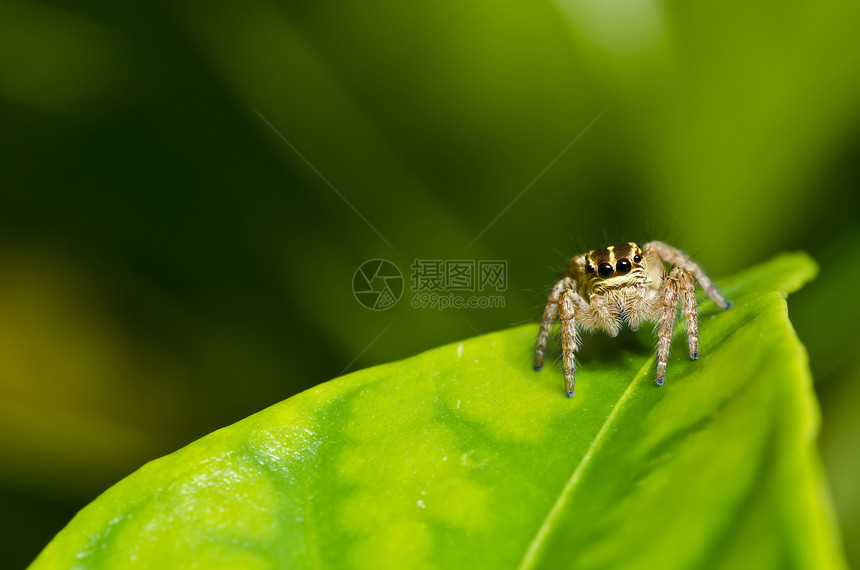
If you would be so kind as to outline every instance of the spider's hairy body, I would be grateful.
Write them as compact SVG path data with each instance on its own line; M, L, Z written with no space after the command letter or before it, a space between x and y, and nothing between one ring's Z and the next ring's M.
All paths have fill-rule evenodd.
M698 359L698 324L695 293L696 280L720 308L726 309L730 306L700 267L684 253L664 243L655 241L641 247L632 242L590 251L572 258L564 276L551 290L541 323L535 355L535 370L543 366L548 335L558 315L561 321L562 352L568 398L574 396L574 356L579 347L579 328L601 330L615 337L625 323L634 331L645 321L658 321L657 384L663 385L677 306L680 299L686 317L688 341L691 358ZM672 270L666 274L664 263L671 264Z

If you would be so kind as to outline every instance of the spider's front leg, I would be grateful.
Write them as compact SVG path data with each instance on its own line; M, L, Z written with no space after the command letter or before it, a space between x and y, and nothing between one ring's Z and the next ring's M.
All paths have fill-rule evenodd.
M575 390L575 354L579 347L579 340L575 317L576 313L576 306L586 303L576 292L570 289L564 289L559 300L558 310L561 322L560 330L561 334L562 353L564 373L566 384L566 397L573 398Z
M663 386L673 334L679 294L683 303L683 309L686 319L686 325L690 357L694 360L698 358L698 331L697 308L695 293L695 281L691 273L682 267L675 267L663 281L661 288L662 305L659 318L658 333L658 346L656 358L656 382L658 386Z
M579 346L579 340L575 317L577 313L587 309L588 305L573 288L573 280L569 277L565 277L554 285L549 295L540 326L536 349L534 367L536 371L543 367L548 337L557 315L561 317L561 333L562 355L567 397L573 397L575 389L575 354Z
M680 267L685 269L693 275L695 279L706 293L721 309L726 310L732 307L732 303L727 301L701 267L688 255L682 251L672 246L660 241L653 241L645 244L644 249L648 252L653 252L657 257L660 262L665 262L675 267Z
M569 277L565 277L557 282L553 287L548 297L548 301L541 320L536 347L534 369L536 371L540 370L544 364L544 359L549 335L557 315L559 300L562 290L572 288L572 281Z
M682 269L679 273L679 277L681 289L681 296L683 309L686 319L686 328L690 359L695 360L699 359L698 348L698 325L697 304L695 292L695 281L692 275L687 271Z

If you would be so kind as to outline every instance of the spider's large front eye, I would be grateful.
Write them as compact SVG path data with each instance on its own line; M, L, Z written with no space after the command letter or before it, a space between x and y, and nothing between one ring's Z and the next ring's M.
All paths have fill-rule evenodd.
M630 272L632 268L632 264L628 259L624 258L618 261L616 266L616 270L619 275L625 275Z
M598 268L598 272L599 276L603 278L607 278L613 275L614 270L611 264L607 262L604 262L599 264Z

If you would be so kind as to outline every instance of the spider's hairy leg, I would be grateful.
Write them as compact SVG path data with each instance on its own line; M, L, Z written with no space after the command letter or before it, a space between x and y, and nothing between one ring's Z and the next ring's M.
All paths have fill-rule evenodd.
M684 313L686 317L686 328L690 358L694 360L698 359L698 327L697 304L695 294L695 282L693 276L686 270L681 268L677 268L680 282L682 303Z
M561 335L563 366L566 385L566 395L569 399L574 396L575 388L575 354L579 347L578 332L576 328L575 305L585 304L576 292L570 289L565 289L561 294L558 307L561 323Z
M572 287L572 282L569 277L565 277L556 283L549 294L548 301L543 314L540 325L536 348L534 367L535 371L540 370L543 366L548 337L554 323L557 314L560 294L564 289Z
M724 310L728 309L733 305L727 301L701 267L684 252L663 242L657 241L653 241L645 244L645 250L654 250L661 260L666 262L675 267L683 267L692 273L695 279L706 293L718 306Z
M673 334L679 294L679 274L685 270L677 266L668 276L664 278L661 287L662 307L660 311L658 330L658 347L656 357L656 382L659 387L664 383L671 342Z

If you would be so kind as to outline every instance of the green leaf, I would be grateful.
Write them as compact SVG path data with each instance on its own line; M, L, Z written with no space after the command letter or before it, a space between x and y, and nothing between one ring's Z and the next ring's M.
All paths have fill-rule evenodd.
M804 351L788 321L784 296L815 276L815 263L803 254L784 255L721 283L735 307L724 313L708 302L700 307L701 359L689 362L679 334L663 388L654 386L654 337L647 331L612 339L590 335L580 361L576 398L566 399L558 361L535 373L531 367L536 325L522 326L438 348L405 360L360 371L297 395L141 468L84 508L41 554L31 568L374 568L788 568L839 568L843 564L814 445L818 420Z

